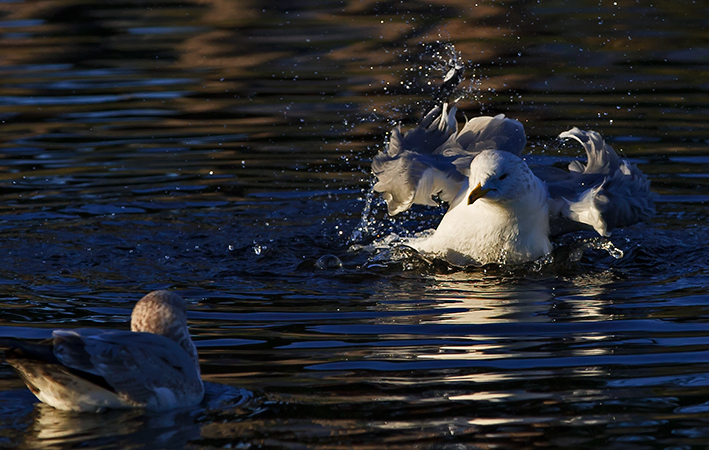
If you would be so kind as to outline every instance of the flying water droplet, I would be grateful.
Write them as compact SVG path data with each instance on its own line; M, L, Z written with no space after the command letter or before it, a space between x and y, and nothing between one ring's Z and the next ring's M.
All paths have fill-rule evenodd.
M532 272L541 272L544 267L549 266L554 263L554 256L550 253L534 261L531 268Z
M612 257L616 259L620 259L624 257L624 252L620 249L616 247L610 240L604 239L602 240L605 241L600 243L598 248L607 251Z
M365 205L363 209L360 221L353 231L349 239L349 245L361 242L365 235L370 233L370 229L369 225L375 220L370 216L372 209L372 205L374 197L374 191L373 187L376 181L372 180L370 183L370 188L367 192L365 199Z
M624 253L622 249L617 248L608 238L602 237L595 237L583 241L580 246L573 250L570 255L570 261L576 262L580 260L586 250L604 250L611 256L616 259L620 259L624 257Z

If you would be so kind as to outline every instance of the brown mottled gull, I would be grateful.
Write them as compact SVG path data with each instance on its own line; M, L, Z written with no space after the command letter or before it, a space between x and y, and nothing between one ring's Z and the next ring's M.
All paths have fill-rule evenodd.
M6 360L15 369L39 400L61 410L99 412L109 408L144 408L156 411L161 411L198 404L203 399L204 389L201 377L197 351L187 329L185 301L179 295L166 291L154 291L145 296L136 304L131 316L131 331L120 331L89 329L55 330L51 339L37 343L3 338L0 345L6 348Z
M457 265L497 263L515 264L537 259L552 251L550 236L580 229L593 229L603 236L608 236L611 230L648 220L655 212L648 181L639 169L620 158L598 133L574 128L560 134L560 138L577 140L585 148L588 162L573 161L567 171L549 166L529 165L521 157L527 139L522 124L503 115L478 117L468 121L459 132L455 116L456 108L445 104L430 111L417 127L402 135L399 129L393 129L387 148L374 157L371 168L377 179L374 189L382 194L392 215L405 211L414 204L435 205L442 201L449 204L448 210L432 235L410 240L406 243L425 255L446 260Z

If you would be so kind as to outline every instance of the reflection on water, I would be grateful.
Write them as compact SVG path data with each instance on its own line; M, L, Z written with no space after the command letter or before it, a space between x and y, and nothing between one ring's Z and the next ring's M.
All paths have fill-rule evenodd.
M95 448L129 448L136 445L154 448L183 448L187 443L200 437L201 422L208 418L215 421L222 417L245 417L258 413L259 408L250 392L206 382L203 409L186 409L157 414L140 410L110 410L100 414L81 413L59 410L38 402L28 390L7 390L0 401L0 415L5 417L4 422L16 421L23 424L23 432L10 437L8 433L3 433L8 447L37 448L66 448L70 447Z
M143 411L110 411L105 414L80 414L57 410L41 403L36 410L33 424L21 446L29 448L64 448L68 445L89 445L93 447L102 447L108 445L125 448L135 443L162 448L181 448L189 441L199 437L199 427L188 412L173 412L156 416L147 416Z
M233 391L196 410L157 415L128 410L95 417L61 413L39 405L7 366L0 367L0 447L57 448L437 448L488 447L691 448L706 445L709 363L706 182L709 178L705 27L706 5L700 2L617 2L445 1L436 4L322 1L299 4L210 0L152 3L0 2L0 252L0 328L2 336L45 337L54 327L127 327L127 313L142 294L155 289L175 289L189 301L191 331L198 346L205 380ZM459 105L466 116L503 113L525 123L531 154L559 164L580 153L555 142L554 135L573 126L596 129L651 178L658 212L652 223L614 232L610 242L624 254L620 260L596 246L576 256L573 245L559 241L554 261L523 267L454 268L414 259L404 251L398 260L361 250L375 242L435 227L443 211L416 209L390 219L380 199L371 196L370 162L395 124L410 125L426 110L442 76L434 67L449 41L472 68L465 85L480 89Z

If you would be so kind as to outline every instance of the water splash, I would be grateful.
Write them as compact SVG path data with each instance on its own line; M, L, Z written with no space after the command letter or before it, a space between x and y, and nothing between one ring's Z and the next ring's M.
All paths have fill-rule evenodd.
M366 193L365 200L365 204L361 216L360 221L351 234L347 244L350 246L362 242L365 236L371 234L371 225L375 222L375 218L372 215L372 207L374 200L374 195L375 193L374 188L375 180L371 180L369 188Z
M479 91L479 82L474 76L469 83L463 84L465 71L470 62L463 60L461 53L456 50L454 44L446 42L438 41L425 45L423 54L417 56L421 59L416 63L410 60L411 66L405 70L415 75L415 79L402 82L407 90L413 90L416 85L423 90L423 86L430 86L439 78L442 82L431 101L435 104L446 102L455 103L465 98L475 99L475 92ZM377 180L373 179L370 183L370 188L366 193L364 206L359 223L352 232L347 242L349 246L359 244L368 236L373 234L376 221L373 215L373 208L376 196L373 187ZM389 125L393 127L399 125L392 119ZM388 141L384 141L384 148L388 147ZM423 77L423 83L419 79ZM369 122L375 119L368 119ZM424 58L427 62L423 62Z
M355 243L349 247L349 252L357 252L364 251L371 254L374 254L381 250L385 250L390 249L395 246L401 243L402 241L401 237L395 233L390 233L382 238L374 240L374 241L366 245Z
M542 271L546 267L550 266L554 263L555 259L552 253L548 253L550 254L545 255L538 259L532 262L531 269L534 272L538 273Z
M471 61L464 59L453 43L438 40L434 42L423 44L422 52L408 53L404 55L407 66L404 70L404 76L400 83L407 94L421 94L429 98L411 104L398 106L392 109L406 114L413 113L418 114L422 109L428 111L434 106L444 102L453 103L466 99L477 102L480 84L479 80L476 76L469 74L466 78L466 73L473 65ZM387 92L393 94L401 91L397 90L388 90ZM466 84L465 79L470 79Z
M469 83L462 83L466 80L465 75L466 69L471 66L471 62L463 59L461 54L452 43L436 41L435 43L426 45L426 54L433 59L424 74L428 84L432 84L430 80L440 77L442 78L442 83L432 101L436 104L444 102L456 103L464 99L477 100L476 94L479 92L480 81L478 77L470 76Z
M437 71L443 75L442 82L438 92L434 98L434 102L439 103L447 101L451 98L460 84L465 80L464 75L466 66L461 57L461 53L457 51L452 43L437 43L437 49L431 46L427 46L427 52L433 55L434 61L430 66L432 70ZM453 104L461 97L452 99Z
M398 272L409 272L426 273L435 270L438 265L433 261L427 258L412 247L403 242L390 238L387 247L380 247L376 249L373 255L364 266L368 270L384 270ZM447 266L447 263L442 263Z
M616 259L620 259L624 257L624 252L613 244L608 238L602 237L592 237L579 242L581 245L575 248L569 255L570 262L578 262L586 251L591 250L603 250L607 251L609 255Z

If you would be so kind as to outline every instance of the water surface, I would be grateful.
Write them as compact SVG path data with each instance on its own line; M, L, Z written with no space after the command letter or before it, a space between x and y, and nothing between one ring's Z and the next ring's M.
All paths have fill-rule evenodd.
M560 447L657 449L702 447L709 437L709 256L706 200L709 174L707 6L701 2L434 2L240 2L212 1L143 3L59 1L0 2L0 336L42 338L58 327L127 327L132 304L151 289L173 289L190 301L190 329L197 343L210 396L199 408L160 415L131 411L96 416L64 413L38 404L7 365L0 366L0 446L24 448L521 448ZM435 66L443 43L452 43L467 63L471 95L460 103L460 117L503 113L524 123L531 153L558 162L580 155L578 147L558 145L554 137L572 126L595 129L651 178L658 213L651 223L615 231L610 241L625 254L620 260L601 250L588 250L578 262L562 258L545 267L491 267L461 271L429 266L414 258L383 262L353 246L434 227L443 210L420 208L391 220L382 201L371 195L370 163L393 125L411 126L429 106L442 76ZM328 253L341 259L343 268L319 269L316 262ZM592 235L580 234L557 240L560 251Z

